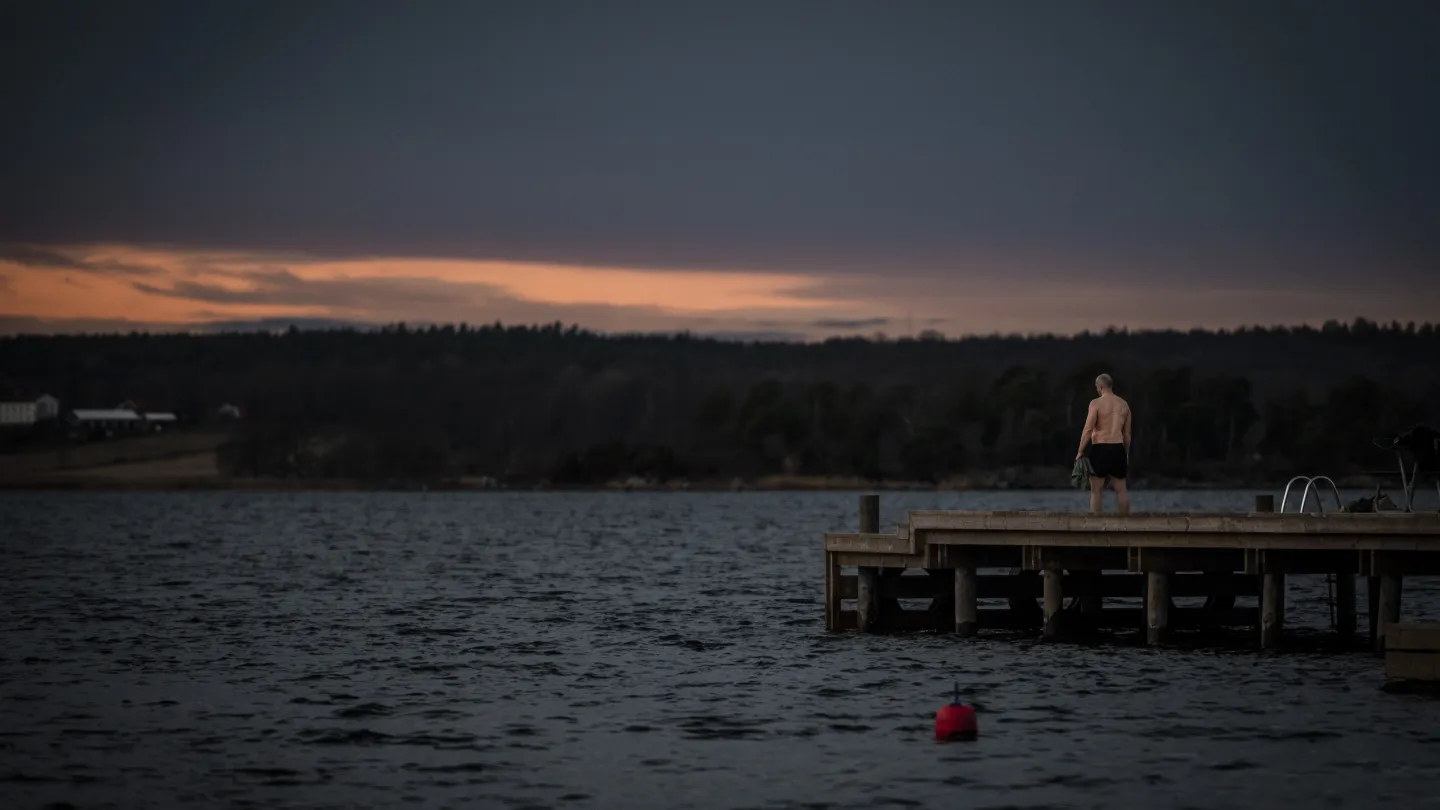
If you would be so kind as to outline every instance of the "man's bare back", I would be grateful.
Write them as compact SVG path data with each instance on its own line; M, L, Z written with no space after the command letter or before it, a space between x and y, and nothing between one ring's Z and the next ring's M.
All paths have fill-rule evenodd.
M1091 464L1091 511L1098 514L1101 508L1101 494L1104 483L1108 480L1116 493L1120 514L1129 514L1129 498L1125 483L1128 473L1129 454L1131 442L1131 411L1127 401L1113 393L1111 377L1103 373L1096 380L1097 398L1090 402L1076 457L1078 461L1089 450L1088 456Z
M1124 443L1128 453L1130 434L1129 425L1131 412L1127 402L1122 398L1112 392L1108 392L1090 402L1094 420L1089 443L1099 444Z

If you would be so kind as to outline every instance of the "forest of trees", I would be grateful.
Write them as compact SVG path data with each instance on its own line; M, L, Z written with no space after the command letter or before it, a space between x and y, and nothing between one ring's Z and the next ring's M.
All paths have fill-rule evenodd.
M1337 475L1395 464L1370 439L1440 419L1440 334L1433 325L1356 323L1305 328L1086 334L1074 337L848 338L813 344L728 342L684 336L602 336L560 326L468 326L197 335L19 336L0 339L0 399L55 394L65 407L109 407L128 399L147 409L176 410L192 422L207 423L223 403L239 405L244 417L220 457L230 474L426 481L481 475L512 483L586 484L633 476L661 481L789 474L933 482L1027 468L1046 470L1056 484L1066 480L1096 374L1109 371L1134 410L1134 474L1200 481L1273 481L1292 472Z

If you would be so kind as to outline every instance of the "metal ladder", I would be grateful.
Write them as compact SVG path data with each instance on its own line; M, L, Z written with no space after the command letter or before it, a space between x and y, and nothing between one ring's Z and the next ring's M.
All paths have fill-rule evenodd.
M1295 476L1287 484L1283 493L1279 512L1284 512L1292 486L1298 481L1305 481L1298 511L1304 513L1310 491L1314 489L1316 496L1316 504L1322 516L1325 512L1318 482L1323 481L1329 484L1336 503L1336 511L1342 511L1344 507L1337 487L1334 481L1327 476Z
M1303 513L1307 504L1310 491L1314 489L1316 497L1315 504L1321 516L1325 514L1323 500L1318 482L1322 481L1328 483L1336 501L1336 511L1343 511L1344 505L1335 482L1327 476L1296 476L1288 482L1282 495L1279 512L1284 513L1292 485L1299 481L1304 481L1298 512ZM1337 625L1335 590L1335 575L1326 573L1327 599L1331 628L1335 629Z

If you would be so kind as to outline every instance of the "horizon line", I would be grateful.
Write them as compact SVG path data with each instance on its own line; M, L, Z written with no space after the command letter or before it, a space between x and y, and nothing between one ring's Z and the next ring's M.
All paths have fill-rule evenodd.
M708 332L688 329L666 330L599 330L559 321L506 323L501 320L482 323L411 321L369 322L319 318L235 320L168 324L143 324L143 328L94 331L23 332L0 333L0 340L72 338L161 337L211 337L266 334L272 336L296 333L380 333L450 331L465 333L497 330L566 333L572 336L608 339L680 339L762 345L773 344L820 345L833 342L895 343L953 343L981 340L1074 340L1091 338L1181 334L1219 336L1250 333L1351 331L1368 326L1378 332L1415 334L1440 331L1440 323L1392 320L1384 322L1358 316L1348 321L1329 319L1318 325L1307 322L1245 325L1232 327L1131 327L1111 325L1098 330L1086 329L1069 333L1047 332L971 332L950 335L928 327L916 333L891 335L880 329L867 334L844 332L816 338L793 332L766 330L719 330Z

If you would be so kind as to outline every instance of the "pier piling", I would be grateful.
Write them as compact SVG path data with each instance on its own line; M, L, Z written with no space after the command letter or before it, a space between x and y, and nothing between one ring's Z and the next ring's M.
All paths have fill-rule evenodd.
M1385 651L1385 637L1387 626L1399 622L1401 602L1401 578L1396 575L1381 575L1379 579L1378 612L1378 621L1375 642L1375 651L1380 652Z
M881 605L880 582L880 568L875 566L859 566L857 570L858 587L857 594L857 616L859 629L865 632L875 632L880 629L880 611ZM861 534L874 534L879 532L879 495L867 494L859 497L859 530Z
M1258 626L1261 649L1270 649L1278 645L1283 624L1285 585L1283 573L1265 573L1261 575L1260 612ZM1274 494L1262 494L1255 497L1255 513L1274 513Z
M878 568L863 565L857 569L857 603L856 610L859 629L864 632L876 632L879 628L879 595Z
M1169 625L1170 591L1168 574L1159 572L1151 572L1146 575L1146 640L1148 645L1158 645L1167 640Z
M1367 610L1369 642L1376 651L1382 650L1380 628L1378 623L1380 594L1380 578L1373 574L1366 577L1367 591Z
M974 636L978 629L978 570L973 564L965 564L956 569L954 581L955 617L955 632L962 637Z
M1274 648L1279 644L1284 615L1285 581L1283 574L1264 574L1262 578L1262 589L1260 601L1260 646L1265 649Z
M1043 640L1057 640L1060 636L1060 628L1061 612L1063 608L1063 595L1062 572L1058 567L1051 566L1044 569L1043 574L1043 604L1044 614L1042 636Z
M1355 574L1346 572L1335 574L1336 626L1336 632L1347 641L1353 638L1356 630L1356 589Z

